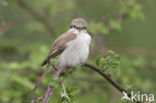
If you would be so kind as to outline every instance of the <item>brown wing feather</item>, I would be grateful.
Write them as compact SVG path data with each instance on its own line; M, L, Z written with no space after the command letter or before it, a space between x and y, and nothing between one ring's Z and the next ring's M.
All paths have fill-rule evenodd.
M63 52L66 47L66 45L65 44L70 41L75 39L77 37L76 34L67 32L62 35L57 39L56 40L54 43L52 48L49 54L46 59L45 59L41 65L42 66L43 66L49 62L50 58L53 58L59 55Z

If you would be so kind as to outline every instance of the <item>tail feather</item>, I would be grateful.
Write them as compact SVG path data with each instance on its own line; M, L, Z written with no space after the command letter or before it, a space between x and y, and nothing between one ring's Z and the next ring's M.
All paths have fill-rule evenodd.
M41 66L43 66L47 64L48 62L49 64L49 59L45 59L42 63Z
M58 55L59 51L58 53L55 49L54 51L52 50L47 57L42 63L41 66L43 66L50 63L50 58L52 58Z

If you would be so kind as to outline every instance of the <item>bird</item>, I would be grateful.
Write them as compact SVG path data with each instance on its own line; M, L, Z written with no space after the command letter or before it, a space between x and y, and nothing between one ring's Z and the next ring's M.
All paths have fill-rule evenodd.
M71 22L69 30L58 37L54 42L52 46L52 48L45 60L42 62L41 66L43 66L50 63L50 59L55 57L59 57L58 58L57 62L59 66L63 66L74 67L78 65L83 65L88 57L89 53L89 48L91 40L91 38L90 34L88 34L86 27L87 27L87 23L85 19L81 18L76 18L71 21Z

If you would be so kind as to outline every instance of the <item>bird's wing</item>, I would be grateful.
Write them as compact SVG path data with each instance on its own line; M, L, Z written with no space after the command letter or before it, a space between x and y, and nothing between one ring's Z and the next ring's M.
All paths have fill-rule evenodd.
M73 33L67 32L62 35L57 39L56 40L54 43L52 48L48 56L48 57L52 58L57 56L62 53L65 48L66 48L66 44L70 41L76 39L77 35Z
M59 37L57 38L59 39L56 39L49 54L46 59L42 62L41 66L42 66L48 63L51 57L52 58L53 58L61 54L64 50L66 48L66 44L70 41L76 39L77 35L73 33L67 32L63 34Z

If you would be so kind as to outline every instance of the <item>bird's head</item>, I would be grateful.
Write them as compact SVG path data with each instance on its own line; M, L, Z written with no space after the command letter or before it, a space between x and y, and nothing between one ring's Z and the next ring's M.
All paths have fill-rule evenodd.
M86 30L87 22L86 23L85 19L81 18L76 18L72 20L70 28L74 28L78 30Z

